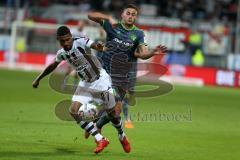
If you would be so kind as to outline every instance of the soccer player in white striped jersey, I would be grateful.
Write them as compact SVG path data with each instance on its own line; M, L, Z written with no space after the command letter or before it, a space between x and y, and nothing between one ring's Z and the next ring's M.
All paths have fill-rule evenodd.
M73 84L74 87L77 86L79 79L79 78L76 72L72 66L71 65L67 65L66 70L64 77L64 82L61 87L61 90L64 90L68 80L68 76L71 74L73 74L74 79ZM85 33L83 32L84 26L85 28L86 22L81 20L78 23L77 28L71 28L70 31L71 33L73 38L87 37ZM87 53L91 53L91 49L87 49L86 51Z
M111 79L110 77L102 67L96 56L91 56L86 54L85 47L91 48L99 51L103 51L105 49L103 44L94 42L87 38L75 38L73 39L69 28L65 26L62 26L57 29L57 39L63 48L58 51L55 61L48 65L42 73L33 81L32 86L35 88L37 88L41 79L52 72L59 65L61 61L66 60L75 69L81 80L75 93L72 98L72 103L69 110L71 115L75 120L84 130L89 132L95 139L97 143L97 146L94 152L97 153L101 152L110 142L100 134L93 122L89 122L83 121L78 111L81 106L90 102L91 101L101 101L109 111L112 110L109 114L112 118L112 124L118 126L121 122L114 117L115 98L113 94ZM95 97L96 92L101 95L101 99ZM95 91L95 93L91 93L90 90ZM87 92L83 90L87 88ZM120 126L119 130L123 130ZM122 134L125 135L123 131Z

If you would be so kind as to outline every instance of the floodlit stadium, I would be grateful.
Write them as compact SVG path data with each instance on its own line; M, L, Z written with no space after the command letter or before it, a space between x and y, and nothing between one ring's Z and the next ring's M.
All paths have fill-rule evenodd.
M232 160L239 159L240 109L239 101L240 73L240 2L236 0L176 0L104 0L100 1L92 0L41 0L37 1L23 0L5 0L0 2L0 105L0 159L16 160L35 159L80 159L95 160L99 159L114 160L180 160L184 159L203 160Z

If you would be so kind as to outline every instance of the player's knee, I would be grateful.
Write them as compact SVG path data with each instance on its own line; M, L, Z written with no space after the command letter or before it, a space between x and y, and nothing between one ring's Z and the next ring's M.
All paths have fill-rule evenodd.
M111 115L107 115L109 116L109 120L114 124L119 124L121 122L121 118L120 115L113 114Z
M72 103L69 109L70 114L77 114L81 105L83 105L79 102L72 102Z
M113 113L116 115L114 116L119 116L121 113L122 108L122 104L119 100L118 102L116 102Z
M114 108L112 109L107 111L107 114L110 119L115 119L120 117L120 113L115 111L117 110Z

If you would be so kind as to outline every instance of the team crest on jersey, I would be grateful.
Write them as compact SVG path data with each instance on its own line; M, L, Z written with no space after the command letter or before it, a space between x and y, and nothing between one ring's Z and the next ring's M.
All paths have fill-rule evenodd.
M137 38L135 34L131 34L133 35L130 35L130 39L133 41L135 41L136 37Z

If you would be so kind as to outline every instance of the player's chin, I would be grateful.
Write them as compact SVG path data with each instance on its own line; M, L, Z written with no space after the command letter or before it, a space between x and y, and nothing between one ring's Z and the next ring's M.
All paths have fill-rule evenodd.
M63 47L65 51L69 51L70 50L70 46L65 46Z
M129 25L133 25L134 23L134 21L128 21L127 24Z

